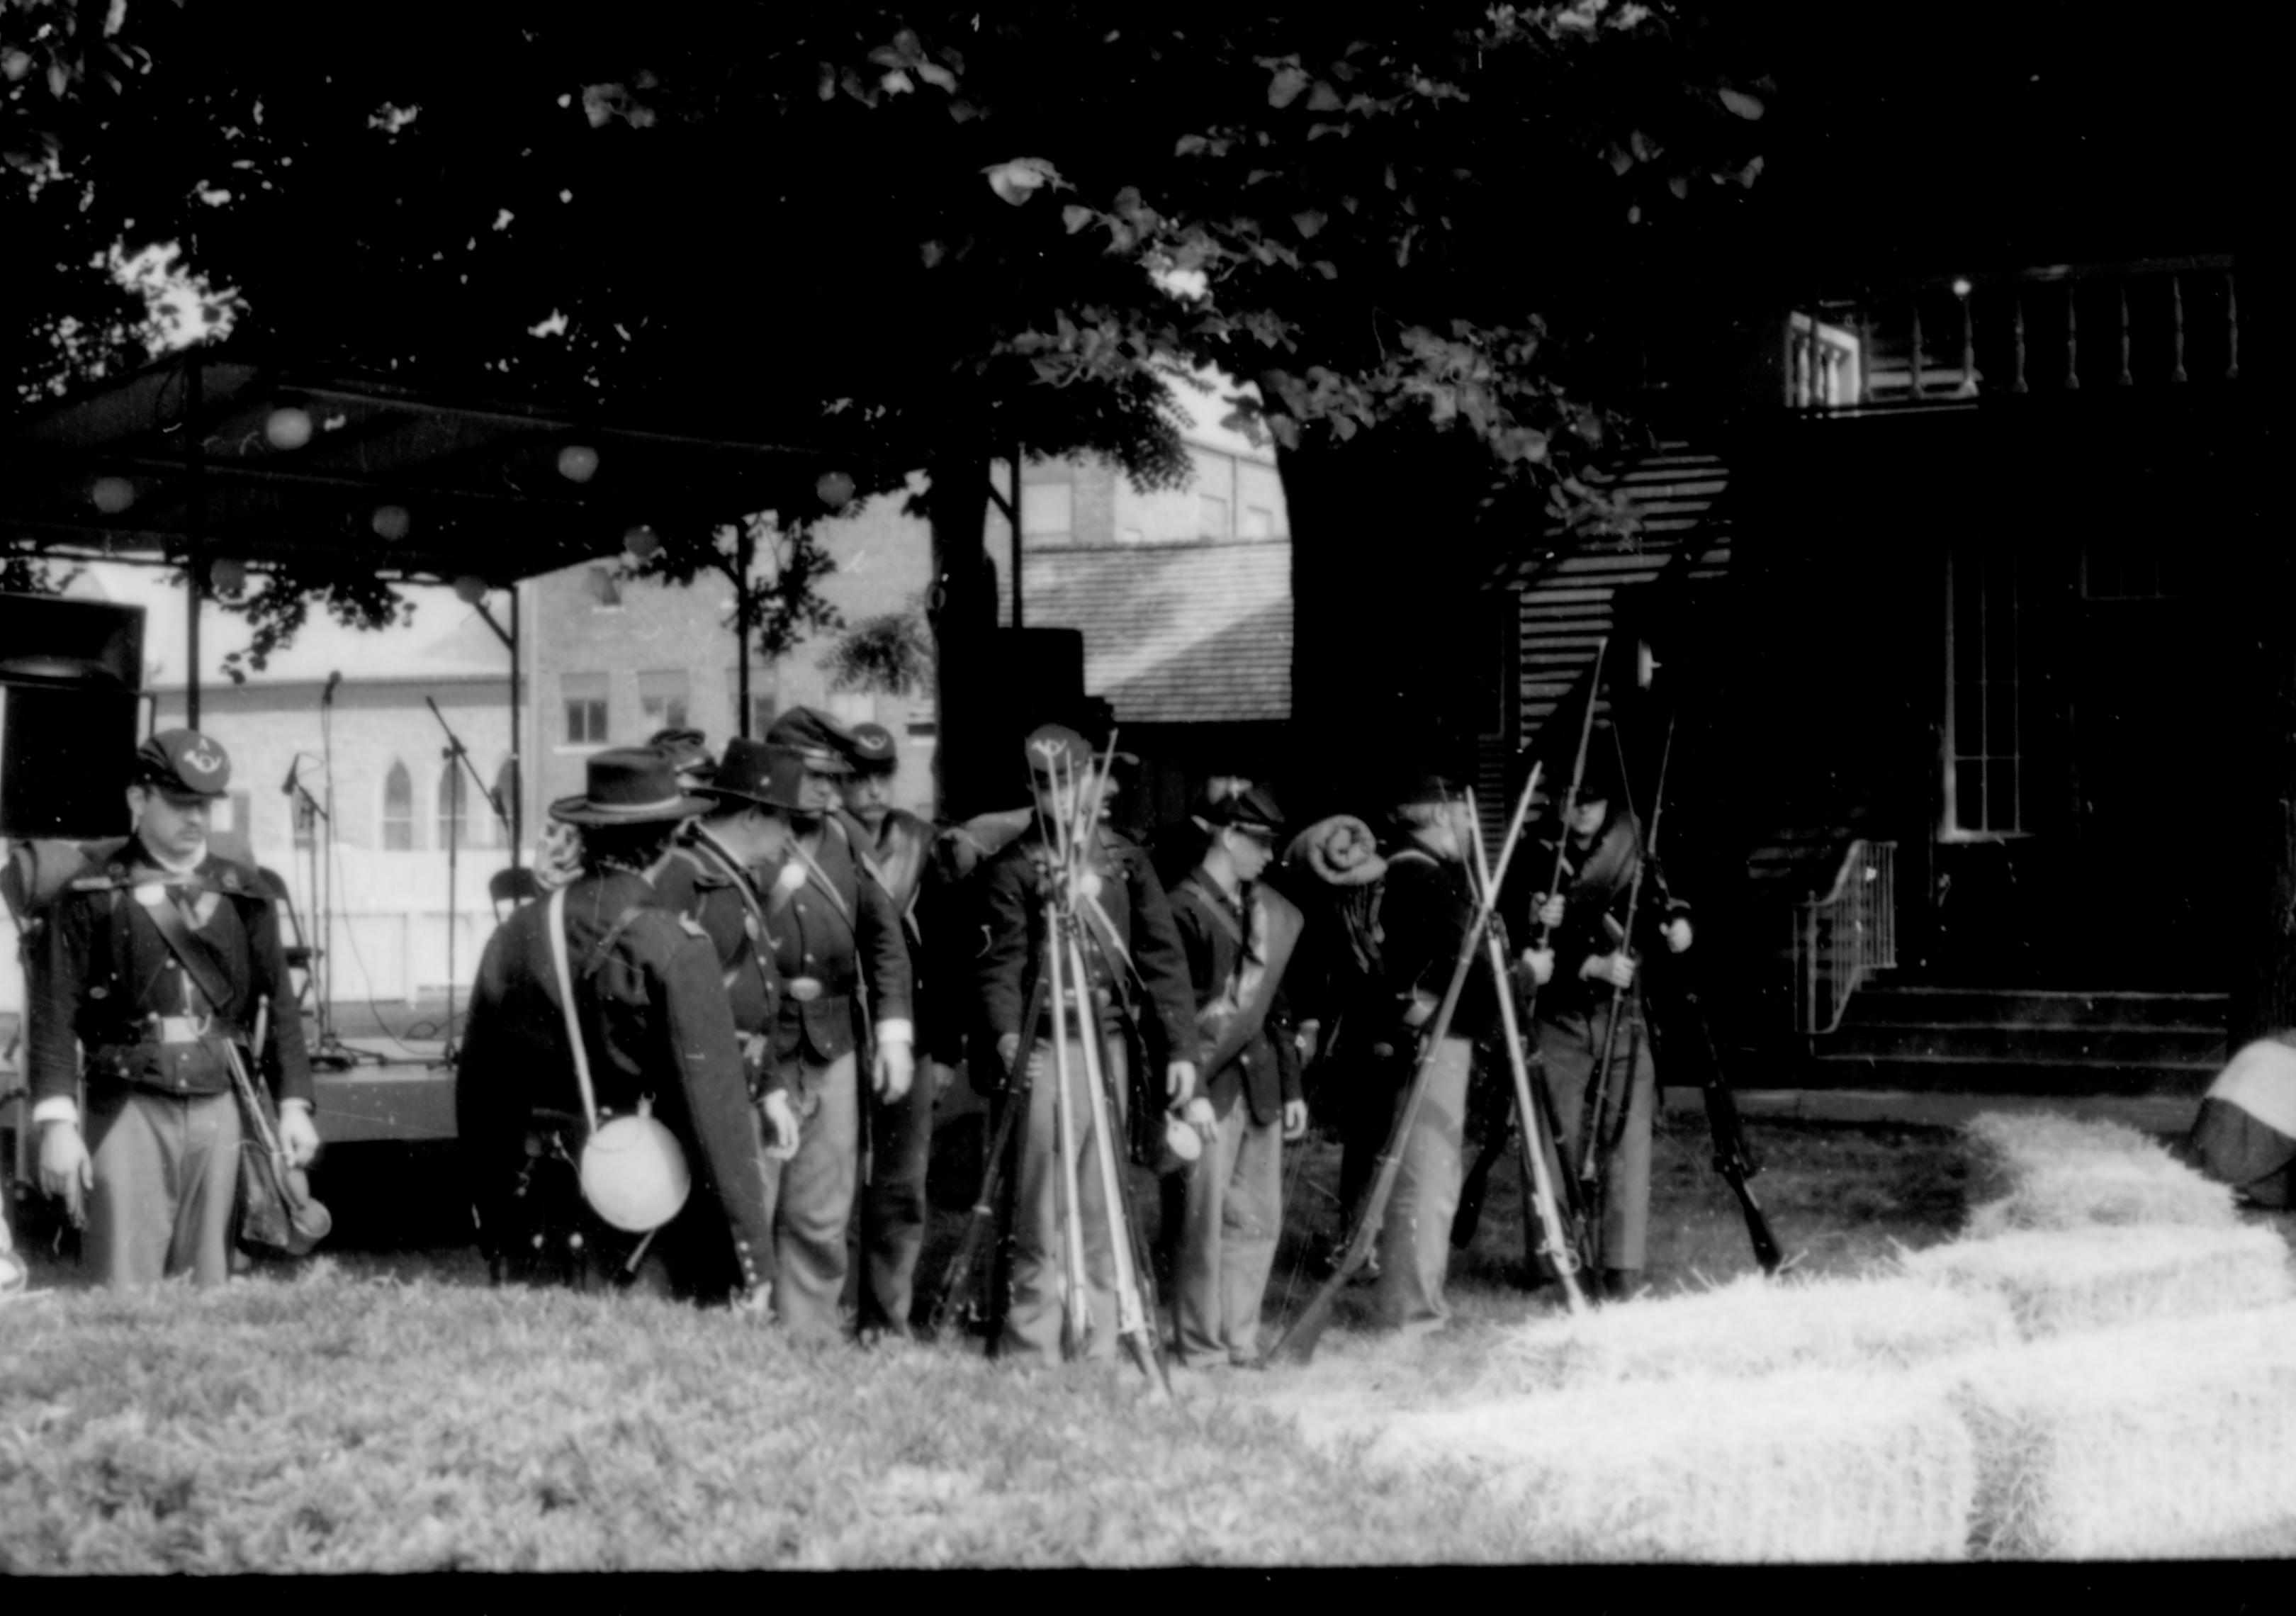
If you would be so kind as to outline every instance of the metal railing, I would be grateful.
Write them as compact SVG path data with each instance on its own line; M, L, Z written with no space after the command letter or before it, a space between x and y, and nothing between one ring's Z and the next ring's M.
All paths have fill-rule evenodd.
M2239 377L2240 318L2235 259L2223 255L2108 264L2042 267L2004 275L1954 276L1865 289L1790 313L1785 330L1785 394L1789 406L1820 411L1936 403L1985 396L2183 386Z
M1836 1031L1853 992L1873 972L1897 965L1897 934L1894 867L1895 842L1853 841L1828 892L1795 906L1792 949L1797 1029L1807 1037Z

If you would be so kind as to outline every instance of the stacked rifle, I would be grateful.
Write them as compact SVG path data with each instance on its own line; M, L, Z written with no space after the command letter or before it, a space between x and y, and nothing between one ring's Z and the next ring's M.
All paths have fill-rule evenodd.
M964 1311L980 1257L998 1223L1011 1227L1016 1128L1024 1128L1036 1078L1051 1076L1056 1148L1054 1186L1060 1235L1064 1352L1082 1356L1093 1320L1077 1141L1078 1127L1088 1120L1113 1260L1117 1335L1143 1372L1167 1393L1170 1390L1152 1276L1118 1139L1126 1104L1103 1054L1099 1010L1086 955L1106 949L1125 965L1119 939L1095 933L1086 918L1108 926L1097 899L1101 881L1090 860L1099 811L1115 755L1113 734L1091 769L1078 773L1057 742L1043 745L1041 761L1061 813L1038 819L1042 928L1021 1028L980 1192L931 1317L936 1333ZM1048 1016L1049 1073L1039 1072L1034 1052ZM1071 1053L1082 1065L1084 1117L1079 1119ZM995 1350L996 1323L990 1319L991 1351Z

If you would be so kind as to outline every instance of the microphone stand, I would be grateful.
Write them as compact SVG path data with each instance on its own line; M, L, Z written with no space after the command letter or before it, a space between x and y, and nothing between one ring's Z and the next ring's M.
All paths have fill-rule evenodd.
M457 857L466 816L458 811L453 817L447 848L447 988L443 1043L439 1063L452 1066L458 1052L454 1033L456 982L455 967L455 935L458 919ZM449 742L440 755L451 772L459 762L507 833L508 826L502 803L477 771L466 748L431 697L424 699Z
M332 829L330 816L304 784L299 773L305 755L299 753L292 762L283 790L297 811L309 814L312 832L306 848L307 894L316 908L317 943L303 933L299 921L296 922L297 943L306 949L308 958L308 971L315 1001L316 1035L308 1058L313 1066L343 1070L355 1063L356 1054L340 1046L334 1036L324 967L328 956L326 909L321 892L321 826Z

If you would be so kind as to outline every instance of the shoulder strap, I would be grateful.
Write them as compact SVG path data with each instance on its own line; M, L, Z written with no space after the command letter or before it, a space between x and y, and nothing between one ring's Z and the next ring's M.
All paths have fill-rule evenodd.
M190 936L183 917L172 898L163 894L157 904L144 903L140 898L134 906L153 925L180 964L208 1001L210 1008L219 1013L231 998L230 989L217 972L214 961Z
M708 834L706 831L697 831L697 840L693 845L693 850L718 866L741 898L749 914L763 933L767 918L752 882L744 870L737 866Z
M1194 893L1214 920L1240 947L1246 944L1246 937L1227 912L1228 906L1218 896L1192 877L1180 883L1182 890Z
M841 894L837 891L834 882L818 861L793 838L790 842L790 850L806 867L810 882L824 892L849 931L856 930L854 916Z
M564 920L566 887L554 889L549 898L546 922L570 1048L588 1129L594 1133L598 1125L594 1090L586 1046L576 1012Z

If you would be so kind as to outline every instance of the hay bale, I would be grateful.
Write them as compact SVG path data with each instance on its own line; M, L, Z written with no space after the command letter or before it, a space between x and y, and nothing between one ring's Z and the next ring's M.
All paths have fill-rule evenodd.
M1403 1465L1464 1464L1522 1517L1525 1543L1571 1538L1626 1557L1743 1562L1940 1560L1961 1557L1979 1485L1975 1446L1952 1400L1950 1379L1936 1371L1857 1375L1838 1371L1803 1371L1751 1382L1699 1377L1584 1387L1447 1410L1401 1413L1388 1421L1367 1456Z
M2021 1231L1982 1240L1963 1240L1910 1254L1901 1260L1907 1275L2001 1298L2029 1340L2161 1318L2205 1317L2276 1306L2296 1295L2287 1245L2267 1227L2241 1226L2225 1229L2175 1226Z
M1991 1556L2088 1558L2182 1555L2194 1544L2296 1520L2296 1304L2218 1317L2159 1322L2042 1343L1967 1360L1954 1395L1977 1440L1979 1478L1971 1551Z
M1988 1290L1951 1286L1936 1278L1901 1276L1836 1282L1775 1282L1751 1276L1707 1292L1607 1306L1583 1316L1543 1317L1504 1333L1489 1349L1473 1391L1484 1397L1501 1397L1588 1384L1666 1380L1697 1374L1720 1378L1758 1378L1792 1369L1824 1367L1864 1370L1903 1368L1953 1354L2009 1345L2019 1337L2006 1302Z
M1980 1238L2013 1230L2163 1225L2229 1228L2239 1222L2230 1189L2210 1181L2177 1160L2161 1144L2136 1129L2111 1120L2081 1120L2053 1113L1986 1113L1972 1118L1965 1130L1972 1143L1971 1212L1965 1234Z

